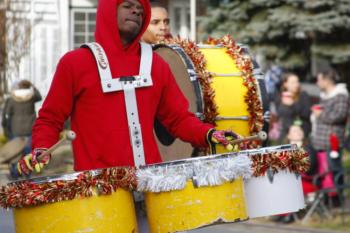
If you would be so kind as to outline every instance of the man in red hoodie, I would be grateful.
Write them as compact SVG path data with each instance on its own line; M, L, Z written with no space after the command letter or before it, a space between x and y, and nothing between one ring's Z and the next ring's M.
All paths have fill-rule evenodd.
M139 42L150 21L150 8L148 0L99 0L97 12L95 38L97 43L102 47L106 54L106 58L99 57L95 59L92 52L86 48L79 48L64 55L59 62L49 91L33 127L33 152L20 161L17 166L19 173L29 174L34 168L38 171L49 161L50 156L43 158L39 156L45 149L50 147L57 142L65 121L70 117L72 130L76 132L77 138L73 141L74 163L74 169L77 171L120 166L129 166L162 162L153 133L153 124L156 117L164 124L171 134L198 147L206 147L212 143L221 143L227 148L233 148L226 137L236 138L236 134L230 131L216 131L212 125L203 123L188 111L189 104L177 85L168 65L161 57L151 51L152 57L149 77L140 73L142 47ZM106 84L99 72L104 72L110 68L111 78L110 83ZM106 88L114 88L115 84L124 87L117 91L105 92ZM138 160L136 153L144 157L144 162ZM134 84L137 77L142 77L138 85ZM143 81L150 85L142 86Z

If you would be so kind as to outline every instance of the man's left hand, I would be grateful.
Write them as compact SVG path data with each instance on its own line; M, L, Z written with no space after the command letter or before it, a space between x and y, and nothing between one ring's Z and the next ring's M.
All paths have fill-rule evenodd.
M232 141L232 140L240 138L240 136L232 131L230 130L217 130L213 129L209 131L207 136L208 141L211 145L216 144L220 144L224 146L226 150L232 151L234 148L234 146L229 142Z

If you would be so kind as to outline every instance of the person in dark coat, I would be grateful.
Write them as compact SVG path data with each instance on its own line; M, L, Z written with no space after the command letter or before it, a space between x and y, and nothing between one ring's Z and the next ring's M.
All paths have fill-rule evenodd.
M30 81L26 80L21 80L13 85L10 97L6 100L2 117L2 126L6 135L10 139L17 137L28 137L28 144L25 148L25 152L29 153L31 150L31 137L32 127L36 118L35 103L42 99L41 95L38 90L34 87Z
M281 143L286 141L286 136L291 125L297 120L301 122L301 126L306 138L307 138L311 130L310 116L311 112L311 100L309 96L306 92L302 91L300 83L299 78L296 74L290 73L286 73L283 77L283 79L281 87L281 91L279 95L276 99L276 106L277 114L279 121L281 125L281 129L278 141Z

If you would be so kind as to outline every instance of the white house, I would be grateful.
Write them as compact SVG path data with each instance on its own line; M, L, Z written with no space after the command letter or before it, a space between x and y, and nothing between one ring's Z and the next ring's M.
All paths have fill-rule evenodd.
M69 0L11 0L11 9L17 12L21 12L30 22L32 28L30 44L28 55L21 60L19 74L15 72L8 72L8 77L9 85L17 79L29 79L37 86L42 93L45 93L47 88L47 79L53 72L59 58L64 51L70 49L66 41L68 41L68 32L69 18L67 5Z
M10 83L19 78L26 78L33 81L44 97L48 91L55 69L60 57L69 50L79 47L82 43L94 40L96 8L98 0L10 0L13 4L20 3L25 4L24 8L22 4L21 10L26 12L32 23L32 35L29 54L22 60L19 73L19 77L10 76L8 80ZM189 38L194 36L195 27L192 22L192 35L191 32L191 20L195 19L191 16L191 5L194 10L196 0L164 0L163 2L168 8L171 21L171 29L173 35L179 35L184 38Z

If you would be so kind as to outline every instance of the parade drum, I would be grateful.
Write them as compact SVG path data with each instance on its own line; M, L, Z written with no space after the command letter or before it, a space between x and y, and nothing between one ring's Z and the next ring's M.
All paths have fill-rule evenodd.
M110 168L106 169L81 172L60 176L44 177L10 183L0 188L0 203L3 208L13 208L14 222L17 233L34 233L43 232L50 233L73 232L95 232L102 233L109 232L113 233L128 232L137 232L137 224L133 198L130 188L136 185L135 169L127 168Z
M252 168L253 174L252 178L245 180L244 184L245 190L247 209L249 218L253 218L287 213L296 212L305 207L304 197L301 180L301 174L307 170L309 165L307 153L295 145L288 144L274 147L268 147L252 150L241 151L240 153L247 153L252 161Z
M230 48L231 53L235 50L235 54L230 54L227 47L220 45L200 45L199 47L206 60L206 68L210 73L212 77L212 82L211 86L215 91L214 101L217 108L218 115L215 117L216 129L225 130L229 129L237 133L242 136L249 136L257 133L262 130L267 132L268 126L264 118L268 116L268 101L263 76L258 65L251 56L247 46L241 45ZM223 146L217 146L216 153L222 153L227 151ZM246 68L247 65L251 68Z
M252 127L257 132L268 128L263 119L263 115L267 115L268 107L267 96L263 77L257 64L250 56L247 48L242 46L240 51L245 57L249 57L253 66L249 83L249 87L243 83L247 81L247 77L243 75L241 67L238 67L234 58L227 53L227 48L217 45L199 45L195 55L192 52L189 56L184 48L179 45L156 45L153 50L160 55L169 65L180 88L189 101L191 111L202 120L216 124L218 129L230 129L243 136L247 136L252 134ZM160 151L163 156L164 160L170 160L179 159L179 156L191 154L193 149L190 145L177 139L174 144L167 146L158 143ZM203 71L199 71L195 65L194 59L204 59L205 71L210 77L199 77L199 72L203 76ZM255 99L247 98L248 90L255 96ZM216 152L226 152L225 148L217 148ZM260 121L262 126L251 126ZM247 88L254 88L254 93L250 90ZM258 117L252 116L252 114L259 114ZM211 120L211 115L215 116Z
M138 185L138 190L144 192L147 215L151 233L167 233L190 230L217 223L221 223L241 221L247 219L245 203L242 177L246 177L251 175L250 164L251 162L248 156L222 156L221 157L213 156L200 157L157 164L143 167L137 171Z

